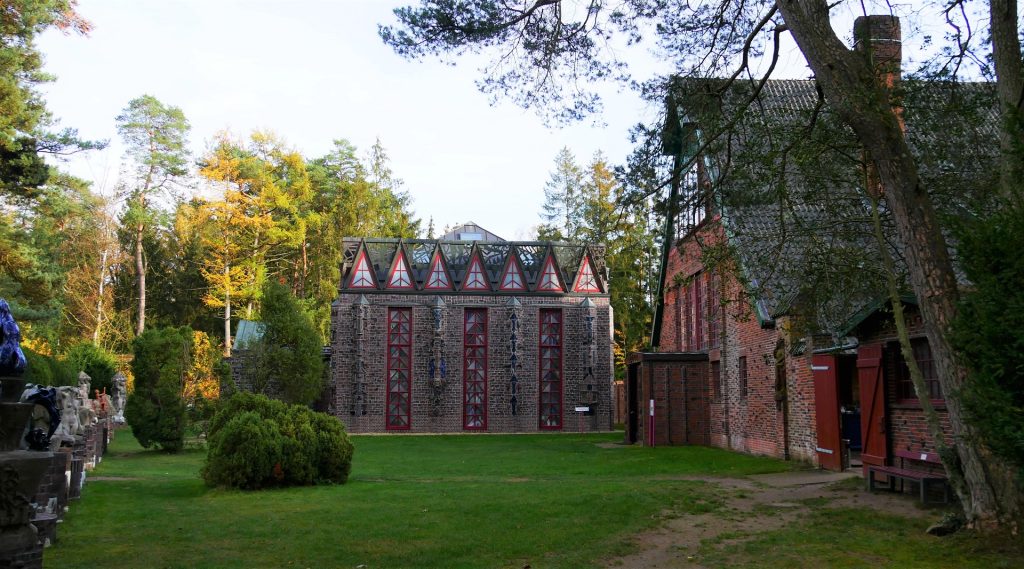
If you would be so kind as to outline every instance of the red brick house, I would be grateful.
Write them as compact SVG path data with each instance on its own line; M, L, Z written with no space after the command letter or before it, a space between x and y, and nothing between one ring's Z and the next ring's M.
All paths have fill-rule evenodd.
M656 307L651 352L630 355L626 384L627 440L647 444L706 444L739 451L805 461L833 470L843 469L846 447L865 464L896 465L901 454L935 452L899 351L881 275L870 207L862 189L867 178L853 134L836 122L811 81L769 80L763 84L678 81L668 101L662 149L675 163L671 198L678 214L667 216L660 299ZM920 175L938 201L952 212L964 203L964 180L985 178L995 147L990 87L986 85L900 82L899 19L886 16L858 17L854 36L861 39L857 49L869 49L900 106L910 146L929 150ZM927 342L912 299L906 300L915 358L924 372L932 400L942 416L945 412ZM727 110L744 104L756 108L745 119L723 126ZM883 228L891 254L899 261L902 247L887 225L882 203ZM951 111L952 104L976 111Z

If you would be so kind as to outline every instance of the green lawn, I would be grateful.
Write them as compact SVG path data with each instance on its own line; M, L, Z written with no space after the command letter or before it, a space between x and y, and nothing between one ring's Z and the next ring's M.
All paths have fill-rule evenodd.
M622 435L416 436L357 436L353 478L344 486L242 492L206 488L198 476L205 452L192 450L175 456L141 449L127 430L120 430L104 462L94 472L59 530L59 543L45 552L46 566L63 568L262 567L356 568L455 567L500 568L591 567L631 551L630 539L638 530L660 524L665 516L709 512L728 519L730 493L713 484L683 479L692 476L740 476L788 470L788 463L701 447L647 448L615 445ZM941 539L925 535L928 518L908 519L859 508L830 509L826 500L817 500L807 514L782 529L751 535L724 534L703 544L696 557L706 567L936 567L993 569L1024 566L1024 552L1015 537L1004 543L967 534Z
M660 522L662 512L711 512L722 505L724 494L715 485L679 479L689 475L735 476L787 470L787 463L701 447L651 448L615 446L622 434L574 435L354 437L356 451L352 476L348 485L249 492L208 489L198 477L205 452L190 451L174 456L142 450L126 430L120 430L104 461L90 476L116 479L90 479L59 530L59 543L45 552L46 567L342 567L391 568L414 567L591 567L606 558L628 552L629 535Z
M883 567L903 569L927 568L970 569L1024 568L1024 552L1019 537L1007 536L984 538L965 532L942 538L927 535L925 531L932 521L927 518L909 519L865 509L846 508L836 509L821 508L812 512L802 520L783 529L750 536L749 540L723 546L708 542L702 549L701 563L708 567L735 568L783 568L818 569L822 567L871 569ZM734 536L722 536L718 541Z

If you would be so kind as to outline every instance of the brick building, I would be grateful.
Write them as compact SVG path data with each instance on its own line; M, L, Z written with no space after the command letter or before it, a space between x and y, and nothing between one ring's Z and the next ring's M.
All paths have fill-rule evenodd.
M884 284L871 211L878 207L889 254L899 262L902 247L886 220L887 212L864 197L865 180L871 180L854 137L819 98L813 81L769 80L762 85L678 80L668 101L662 148L675 162L671 201L679 209L667 220L661 286L651 341L656 352L630 355L626 384L627 440L655 444L705 444L752 453L805 461L833 470L843 469L845 449L866 464L895 464L895 451L935 452L899 351ZM971 181L984 185L997 147L991 85L901 82L899 20L888 16L868 16L855 22L856 49L869 53L904 122L907 139L914 151L928 148L930 161L922 160L921 179L941 208L963 204ZM912 297L905 299L915 358L925 375L931 398L945 421L945 411L929 348ZM758 110L737 121L722 118L743 104Z
M339 295L332 307L330 407L351 432L485 432L606 431L611 429L612 399L611 308L605 282L604 247L541 242L507 242L468 224L437 240L346 238Z

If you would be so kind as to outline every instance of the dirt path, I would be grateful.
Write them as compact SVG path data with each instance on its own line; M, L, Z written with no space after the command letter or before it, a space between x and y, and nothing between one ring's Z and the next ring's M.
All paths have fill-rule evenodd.
M718 485L729 494L726 508L711 513L679 515L665 511L667 520L659 527L637 535L633 540L640 550L631 555L606 561L605 567L637 569L681 567L700 568L700 548L703 540L725 537L725 543L741 541L753 534L779 529L810 511L813 503L819 499L825 502L818 507L866 507L905 517L917 517L934 515L917 507L915 500L884 492L870 494L860 486L852 489L848 483L836 487L837 482L857 475L826 473L819 471L803 471L741 478L689 478Z

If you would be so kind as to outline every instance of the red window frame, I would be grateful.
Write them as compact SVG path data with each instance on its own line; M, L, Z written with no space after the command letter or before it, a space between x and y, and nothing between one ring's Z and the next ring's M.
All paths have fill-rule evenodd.
M538 280L537 286L536 290L542 292L564 292L561 276L552 255L548 255Z
M601 292L591 263L588 255L584 255L583 260L576 276L576 283L572 291L579 293L597 293Z
M499 286L499 290L506 291L525 291L526 287L524 274L514 252L510 252L509 257L504 270L502 274ZM509 279L510 275L512 276L512 282L506 283Z
M539 380L538 407L539 430L561 430L563 425L563 317L561 309L540 309L538 317L539 327Z
M388 278L387 285L387 289L410 289L414 288L413 279L408 263L400 247L396 253ZM397 275L400 280L396 285L395 281Z
M490 290L489 280L485 269L479 255L474 254L467 267L465 276L463 279L462 290Z
M433 290L451 290L451 280L448 273L446 265L439 252L436 252L431 263L430 269L427 275L426 282L424 289Z
M488 314L486 308L466 308L464 312L463 343L463 430L487 430L488 365L487 352Z
M359 252L353 267L349 281L349 288L358 289L374 289L378 288L376 275L373 268L369 262L365 248ZM364 282L368 279L369 282Z
M412 343L413 330L412 323L412 308L393 307L388 309L387 355L387 387L385 417L387 430L407 430L411 429Z

